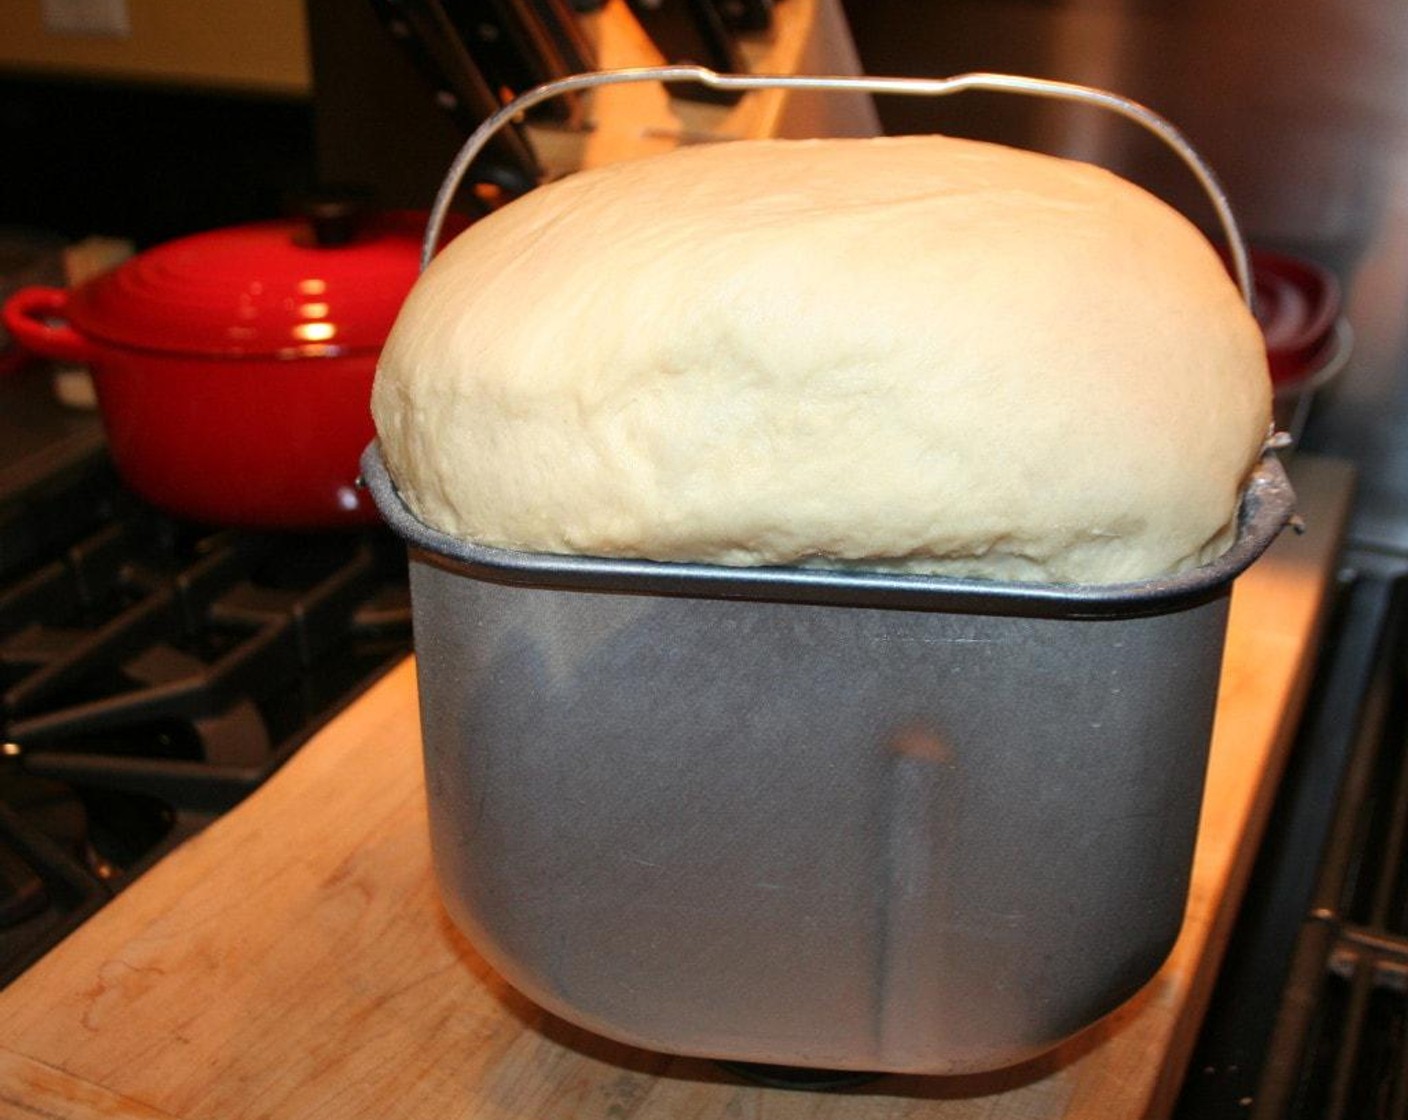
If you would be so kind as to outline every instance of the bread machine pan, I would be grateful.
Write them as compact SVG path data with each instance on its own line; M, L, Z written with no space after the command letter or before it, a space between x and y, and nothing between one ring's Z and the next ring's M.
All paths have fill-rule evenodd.
M781 1066L944 1074L998 1068L1038 1054L1100 1019L1154 975L1177 937L1186 901L1232 582L1277 536L1295 501L1275 456L1266 455L1243 493L1236 543L1217 561L1178 576L1110 586L1018 584L848 570L740 568L525 554L478 546L431 530L404 507L373 443L362 467L378 509L408 543L431 836L437 877L449 911L489 963L543 1008L605 1036L662 1051ZM421 263L433 258L445 217L466 169L501 124L549 97L625 81L697 82L725 92L773 86L933 96L978 89L1029 94L1106 107L1164 139L1205 188L1227 236L1233 274L1249 304L1254 299L1247 253L1226 198L1211 171L1170 124L1137 103L1084 86L989 73L930 79L726 75L686 65L579 75L537 88L485 121L457 155L431 211Z
M1236 545L1213 564L1167 579L1104 587L1003 584L900 574L750 569L521 554L477 546L426 528L403 505L373 443L361 464L376 504L409 548L431 834L436 872L448 910L489 963L543 1008L598 1033L654 1050L783 1065L950 1074L999 1067L1039 1053L1107 1014L1155 974L1179 932L1189 880L1232 581L1278 534L1295 498L1275 457L1265 458L1244 496Z

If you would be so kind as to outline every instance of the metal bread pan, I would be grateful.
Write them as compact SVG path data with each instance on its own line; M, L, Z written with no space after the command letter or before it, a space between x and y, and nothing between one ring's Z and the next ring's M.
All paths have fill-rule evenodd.
M1006 584L893 574L728 568L510 553L447 537L418 522L402 502L373 444L362 463L376 505L409 547L425 765L435 869L448 909L488 962L542 1007L598 1033L653 1050L775 1064L857 1070L957 1073L1004 1066L1046 1050L1114 1009L1155 973L1176 938L1185 906L1232 581L1275 538L1295 499L1274 456L1263 461L1244 496L1236 545L1213 564L1167 579L1100 587Z

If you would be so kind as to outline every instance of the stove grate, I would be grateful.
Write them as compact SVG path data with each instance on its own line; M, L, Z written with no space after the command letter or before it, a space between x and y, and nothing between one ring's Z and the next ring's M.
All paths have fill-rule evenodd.
M6 983L152 863L251 793L321 726L411 650L410 611L404 548L387 530L315 533L214 530L169 519L126 494L110 471L80 470L26 498L25 517L0 516L0 984ZM32 516L39 498L64 515Z
M1364 706L1360 731L1347 769L1308 914L1300 933L1268 1051L1269 1057L1249 1116L1256 1120L1408 1120L1408 583L1400 579L1393 588L1389 612L1389 637L1378 660L1375 681Z

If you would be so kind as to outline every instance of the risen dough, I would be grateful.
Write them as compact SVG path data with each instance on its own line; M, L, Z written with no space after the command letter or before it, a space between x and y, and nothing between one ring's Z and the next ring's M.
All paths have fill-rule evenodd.
M1088 165L956 138L917 137L870 140L740 142L689 149L582 173L534 191L458 236L414 287L383 353L372 401L384 457L405 502L428 525L485 544L523 550L753 565L840 564L1051 582L1115 582L1175 571L1213 558L1232 540L1239 490L1260 451L1272 412L1262 336L1213 250L1189 222L1146 192Z

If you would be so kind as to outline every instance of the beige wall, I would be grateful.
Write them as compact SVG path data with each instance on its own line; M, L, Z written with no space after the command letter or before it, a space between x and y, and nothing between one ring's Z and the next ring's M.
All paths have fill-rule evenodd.
M303 0L127 0L131 37L115 38L56 35L45 30L39 0L0 0L0 70L142 80L280 94L306 95L311 87Z

